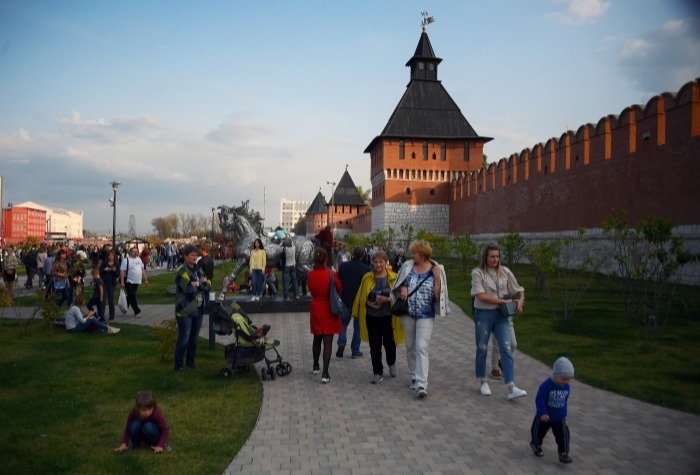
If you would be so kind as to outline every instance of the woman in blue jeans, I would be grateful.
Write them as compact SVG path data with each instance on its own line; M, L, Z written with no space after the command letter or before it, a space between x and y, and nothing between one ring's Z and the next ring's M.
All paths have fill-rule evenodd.
M200 329L202 325L204 306L204 293L209 291L211 287L210 283L200 268L196 265L199 252L197 247L191 244L186 244L182 251L184 262L177 270L175 278L176 296L176 321L178 329L178 337L175 350L174 363L174 371L183 371L183 359L189 368L195 369L195 358Z
M480 266L472 270L472 283L471 294L474 298L474 313L476 348L476 357L475 364L476 376L481 385L480 391L483 396L491 396L491 391L486 380L486 363L489 340L493 332L498 342L503 370L503 377L504 383L508 389L508 399L515 399L527 395L525 391L514 385L514 362L512 356L510 328L509 318L500 311L499 305L513 301L513 295L517 293L517 312L522 313L524 302L524 288L519 285L512 272L506 267L500 265L500 249L495 246L487 246L484 250Z

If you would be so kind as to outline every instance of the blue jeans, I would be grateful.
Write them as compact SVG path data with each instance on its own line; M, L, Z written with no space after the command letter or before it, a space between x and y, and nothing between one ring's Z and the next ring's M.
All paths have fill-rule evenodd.
M104 323L100 321L96 318L90 318L83 323L79 323L77 326L67 332L71 333L79 333L84 332L88 330L93 327L95 327L101 330L106 332L108 330L108 326Z
M178 339L176 344L174 362L175 369L183 368L183 361L186 353L186 362L187 366L194 366L197 346L198 341L203 319L203 310L200 306L197 316L176 317L176 321L178 329Z
M251 271L252 289L252 294L255 296L262 296L264 282L263 271L260 269L256 269Z
M143 422L139 420L133 420L130 424L128 429L131 443L133 448L138 448L143 443L150 446L156 446L161 438L161 431L157 425L154 422L148 421Z
M337 344L340 348L346 346L347 340L347 329L352 319L353 323L353 334L351 342L351 349L352 355L358 355L360 352L360 346L361 342L360 335L360 323L358 318L350 318L346 320L341 317L341 321L343 329L341 333L338 335Z
M492 333L495 335L499 348L504 377L503 378L504 383L508 385L514 382L514 362L512 356L510 328L510 323L507 317L503 316L499 309L495 309L489 310L476 308L474 317L476 349L475 369L477 380L486 381L486 364L489 340Z
M287 300L289 293L289 282L290 278L293 288L293 293L295 299L299 297L299 291L297 275L295 266L285 266L282 271L283 285L283 297Z

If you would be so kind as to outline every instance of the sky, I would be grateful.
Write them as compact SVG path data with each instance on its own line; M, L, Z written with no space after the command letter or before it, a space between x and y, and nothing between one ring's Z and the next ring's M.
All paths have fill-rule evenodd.
M131 215L141 236L152 232L151 219L175 213L210 215L212 206L237 205L246 200L265 217L267 227L279 225L279 199L312 200L320 190L330 200L332 182L338 182L346 168L357 185L370 189L370 158L363 150L383 129L410 81L407 64L420 40L422 10L434 18L427 31L436 55L442 59L437 76L479 136L494 137L483 149L490 163L602 118L665 92L676 93L684 84L700 76L700 11L693 0L498 0L483 2L456 0L255 1L193 0L3 0L0 4L0 174L3 178L2 205L32 201L51 207L83 211L85 230L110 235L112 230L111 181L121 182L117 195L117 232L127 232Z

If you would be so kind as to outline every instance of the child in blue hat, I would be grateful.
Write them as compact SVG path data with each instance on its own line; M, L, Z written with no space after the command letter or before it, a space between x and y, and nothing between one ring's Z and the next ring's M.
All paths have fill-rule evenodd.
M559 462L567 464L572 462L569 453L570 432L566 423L567 403L570 392L569 382L574 376L574 366L567 357L560 357L554 363L551 377L542 383L539 388L535 399L537 411L532 424L530 446L536 456L541 457L545 454L542 449L543 439L551 427L559 450Z

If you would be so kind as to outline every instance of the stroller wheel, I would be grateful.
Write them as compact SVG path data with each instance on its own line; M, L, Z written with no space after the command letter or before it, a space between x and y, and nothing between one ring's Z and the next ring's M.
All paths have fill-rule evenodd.
M291 371L291 365L288 363L280 363L275 368L278 375L282 377L287 376Z
M262 368L261 371L261 377L262 381L267 381L268 377L267 378L267 373L265 368Z
M269 367L268 370L269 376L271 381L276 379L276 374L275 370L271 367Z
M233 376L233 372L230 368L226 367L222 368L221 368L220 372L219 372L221 376L226 378L230 378Z

